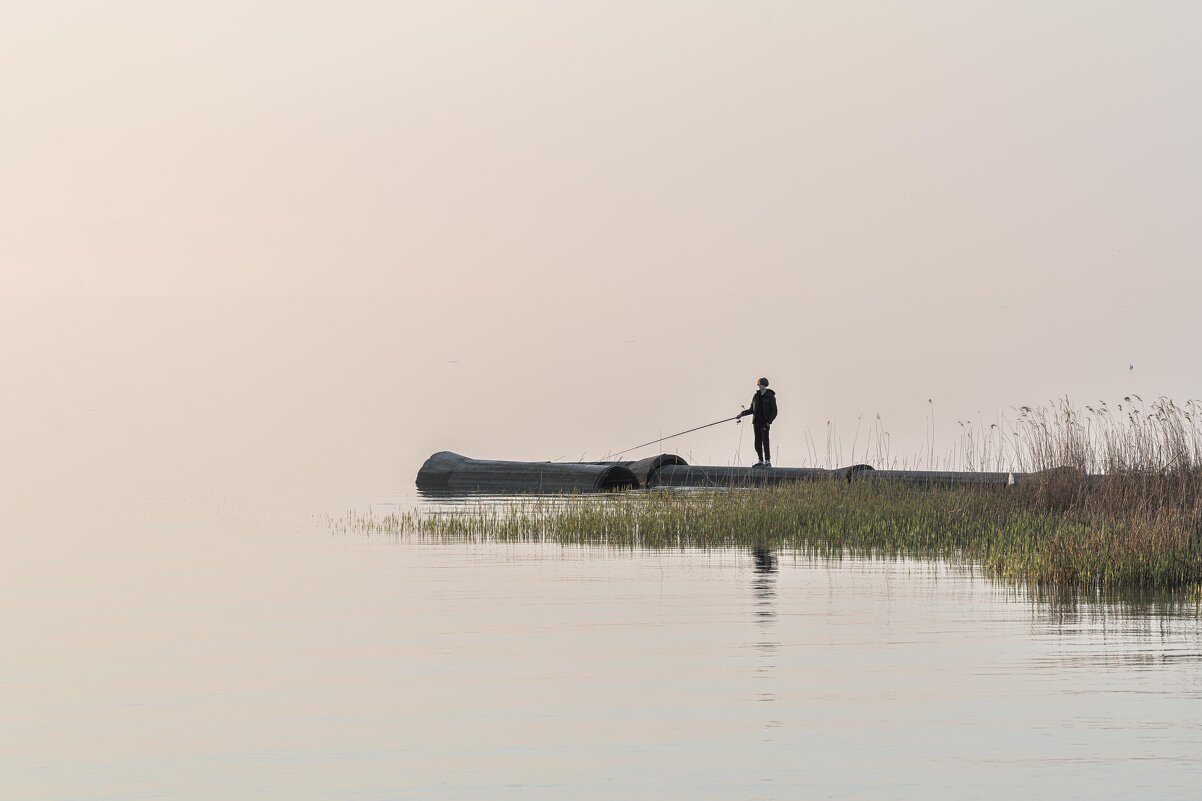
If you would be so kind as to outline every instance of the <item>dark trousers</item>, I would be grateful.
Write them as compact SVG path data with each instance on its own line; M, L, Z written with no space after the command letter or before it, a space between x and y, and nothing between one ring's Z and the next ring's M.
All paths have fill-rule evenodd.
M767 424L753 424L755 449L758 457L762 461L771 461L770 450L769 431L771 427Z

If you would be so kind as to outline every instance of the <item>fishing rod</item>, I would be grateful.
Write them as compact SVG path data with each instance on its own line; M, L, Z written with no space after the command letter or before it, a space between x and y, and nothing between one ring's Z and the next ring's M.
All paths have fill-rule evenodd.
M648 445L681 436L685 434L689 433L735 420L739 420L739 416L735 416L693 428L664 437L660 437L654 440L619 451L609 455L613 457L619 456L630 451L639 449Z

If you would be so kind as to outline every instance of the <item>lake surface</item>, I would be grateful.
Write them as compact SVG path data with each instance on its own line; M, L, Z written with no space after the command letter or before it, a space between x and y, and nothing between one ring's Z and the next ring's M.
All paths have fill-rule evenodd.
M319 503L241 503L224 498L130 498L78 514L28 514L4 541L4 655L0 673L0 796L24 799L684 799L1130 797L1195 798L1202 781L1202 628L1196 606L1053 605L946 565L721 551L651 552L534 544L451 543L371 537L332 528Z

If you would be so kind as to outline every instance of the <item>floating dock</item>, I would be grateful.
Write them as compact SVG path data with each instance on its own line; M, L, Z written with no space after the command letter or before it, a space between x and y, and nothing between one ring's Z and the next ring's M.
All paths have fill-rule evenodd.
M429 495L586 493L670 487L688 488L765 486L809 481L834 480L844 481L885 480L915 485L970 486L1011 486L1027 478L1026 474L992 472L876 470L866 463L836 469L779 467L765 468L690 465L676 454L662 454L636 461L608 462L529 462L474 459L443 450L432 455L419 470L416 482L418 490Z
M421 492L431 494L475 494L598 492L635 489L641 485L636 473L623 463L585 463L527 462L472 459L446 450L434 454L424 463L417 476L417 487Z

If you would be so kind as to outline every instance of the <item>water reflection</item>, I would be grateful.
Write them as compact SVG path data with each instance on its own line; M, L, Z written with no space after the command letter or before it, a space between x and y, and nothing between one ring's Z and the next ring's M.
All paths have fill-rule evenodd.
M752 550L755 576L752 584L756 601L755 615L762 620L776 618L776 590L775 581L778 570L778 556L767 548L757 548Z
M1055 647L1031 665L1037 670L1080 671L1104 673L1156 670L1184 663L1202 664L1202 630L1198 628L1199 606L1181 594L1158 593L1117 596L1088 595L1075 597L1059 595L1050 603L1038 603L1033 611L1034 633L1054 641Z
M774 552L767 548L762 547L753 549L752 552L755 564L755 572L758 574L775 574L778 570L778 559Z
M1198 617L1202 611L1202 596L1197 588L1171 589L1167 590L1135 588L1103 591L1069 587L1065 588L1033 588L1027 594L1030 600L1041 609L1045 617L1069 628L1083 621L1095 621L1099 618L1128 618L1140 620L1169 620Z
M1012 586L982 581L960 566L913 560L826 557L762 547L747 550L581 546L544 543L439 542L403 537L395 547L363 551L380 581L363 583L360 564L349 586L379 590L365 600L408 612L387 618L388 684L401 687L374 734L405 749L397 762L420 788L411 798L509 797L495 787L502 775L516 788L531 774L549 778L519 787L523 798L578 797L596 784L598 769L627 780L606 797L642 798L821 797L957 798L971 784L983 799L1025 794L1119 798L1156 785L1158 798L1193 798L1202 775L1197 724L1202 692L1193 655L1202 650L1197 618L1126 615L1118 605L1052 605ZM462 785L443 787L448 772L465 777ZM364 659L379 659L377 636ZM631 764L652 764L648 774L630 770Z
M756 677L761 683L756 694L756 701L775 702L778 698L776 683L777 679L777 653L781 646L777 623L777 594L776 581L779 568L777 555L769 548L754 548L752 552L754 571L752 585L754 601L754 614L758 636L755 645L757 656ZM765 727L779 726L779 721L769 721L765 722Z

